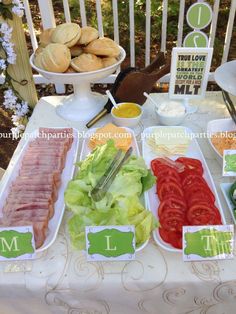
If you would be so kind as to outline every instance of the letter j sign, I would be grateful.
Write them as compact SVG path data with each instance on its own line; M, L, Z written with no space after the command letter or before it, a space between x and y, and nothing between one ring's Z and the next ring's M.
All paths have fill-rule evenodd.
M86 241L87 261L117 260L129 260L134 259L135 249L135 231L134 226L91 226L86 228Z

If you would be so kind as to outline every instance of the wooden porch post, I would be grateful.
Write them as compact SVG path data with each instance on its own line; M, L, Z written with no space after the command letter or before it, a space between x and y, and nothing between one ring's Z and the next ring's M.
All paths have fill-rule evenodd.
M28 102L29 106L33 108L38 100L35 84L33 78L32 69L29 62L29 55L27 46L23 27L22 23L22 19L14 14L13 20L7 20L7 23L13 28L12 35L12 41L14 44L14 49L17 56L16 59L16 63L8 66L8 71L11 76L15 81L12 81L14 87L19 94L24 100ZM16 82L25 82L25 84L20 84Z

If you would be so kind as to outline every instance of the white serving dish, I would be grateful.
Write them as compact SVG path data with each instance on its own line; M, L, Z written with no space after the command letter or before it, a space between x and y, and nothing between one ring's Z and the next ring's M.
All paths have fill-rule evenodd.
M157 112L159 111L155 110L157 116L160 123L160 124L168 126L177 126L183 123L187 115L187 113L184 114L184 115L172 117L166 116L159 113Z
M162 114L158 111L159 106L163 104L161 103L156 105L155 110L157 116L159 121L162 125L171 126L176 126L181 124L184 120L188 114L187 108L186 107L183 102L183 101L174 100L174 102L176 102L182 105L185 109L185 113L181 115L177 116L169 116ZM169 102L173 102L173 100L169 100L163 103L169 104L167 103Z
M88 121L94 117L103 107L107 101L107 98L102 95L98 93L93 93L92 94L90 84L96 81L96 82L114 73L120 65L124 60L126 56L125 50L119 45L120 50L120 54L116 63L100 70L80 73L58 73L46 71L42 69L37 67L34 62L35 53L30 56L30 63L33 69L34 69L40 74L47 79L52 83L59 84L73 84L74 93L68 97L62 98L60 105L55 109L58 115L66 120L75 121Z
M86 132L84 140L82 144L82 147L80 157L80 161L84 160L91 151L91 150L88 145L91 135L95 133L97 129L98 128L93 128ZM139 157L140 155L140 154L137 142L133 130L132 130L128 128L123 128L127 131L132 134L132 141L131 145L133 149L133 154ZM141 199L141 200L146 209L149 209L148 204L147 193L146 191ZM147 241L137 248L136 251L137 252L141 250L147 245L148 241L147 239Z
M235 60L228 62L224 63L219 67L216 70L214 74L214 78L217 84L223 89L229 93L236 96L236 60Z
M236 217L234 215L233 209L236 208L236 205L233 204L229 197L229 192L230 188L233 183L222 183L220 184L221 190L222 192L225 200L229 209L231 216L233 220L234 224L236 224Z
M75 164L77 157L79 144L78 133L77 129L73 129L73 133L74 139L71 149L68 151L66 160L65 167L61 175L61 185L58 191L58 198L54 205L55 212L53 217L49 221L48 229L48 233L46 239L44 243L40 248L36 249L36 253L42 252L50 247L56 239L57 235L63 216L65 208L64 199L64 192L67 186L68 182L72 179L74 174ZM21 161L28 146L31 141L36 138L39 133L39 128L32 133L30 135L27 141L22 148L18 156L14 162L10 162L9 167L11 170L6 174L4 183L1 187L0 192L0 209L4 206L11 184L15 179L18 175L21 165ZM56 128L50 128L53 129L58 129ZM1 211L0 214L1 217Z
M234 122L231 118L228 118L224 119L218 119L209 121L207 125L207 134L208 140L211 146L217 157L218 162L222 163L223 159L219 152L218 152L214 146L211 141L211 135L217 132L233 131L236 130L236 126Z
M136 126L140 122L143 112L143 110L141 106L135 103L131 103L133 104L140 109L140 113L139 116L131 118L125 118L117 117L113 112L113 111L115 108L113 107L111 111L112 119L112 120L117 126L124 127L132 127ZM125 103L118 103L118 106L123 104Z
M210 172L200 148L195 138L193 138L190 144L185 156L187 157L199 159L202 163L204 171L204 175L203 176L214 194L216 199L215 203L220 212L222 219L222 223L226 225L226 222L217 192ZM150 164L153 159L157 157L157 155L146 142L148 135L153 133L156 128L163 128L160 126L156 126L154 127L150 127L145 129L143 133L142 140L142 154L148 168L150 168ZM147 192L148 200L148 204L149 208L158 219L157 210L159 204L159 200L156 193L156 186L154 186ZM174 248L169 244L163 241L160 236L158 228L153 231L153 236L156 243L166 250L174 252L182 252L182 250ZM189 134L193 134L191 130L185 127L174 127L177 128L184 128L185 132ZM177 156L172 156L168 157L174 160L181 156L175 155Z

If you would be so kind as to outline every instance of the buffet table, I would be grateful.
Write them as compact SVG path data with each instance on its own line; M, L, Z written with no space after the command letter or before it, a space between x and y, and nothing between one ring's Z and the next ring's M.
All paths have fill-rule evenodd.
M105 314L110 313L114 314L127 313L131 314L142 313L164 314L169 313L185 313L230 314L235 312L236 300L236 260L195 262L183 263L181 254L172 253L165 251L156 245L153 239L150 239L149 244L140 252L136 254L136 260L129 262L87 262L84 252L75 251L71 249L66 227L66 213L55 243L46 251L37 256L36 260L24 262L0 263L0 314L27 314L68 313ZM187 117L184 124L195 132L206 132L207 122L214 119L228 117L228 113L225 106L220 92L208 92L204 100L192 102L198 105L198 112ZM55 108L59 102L59 97L52 96L49 104L46 98L42 98L37 105L25 132L31 132L40 126L49 127L72 126L78 129L81 133L86 130L82 123L65 121L55 114ZM222 197L219 185L222 182L231 182L229 178L222 178L222 169L206 138L198 140L216 185L225 214L228 223L232 223L228 209ZM153 106L148 100L144 106L144 115L141 124L134 129L140 145L140 133L145 126L158 125ZM23 144L25 139L22 139L12 159L12 164ZM109 115L95 126L101 126L110 120ZM165 98L168 94L153 94L154 97ZM82 137L79 144L81 149ZM10 170L10 165L6 172ZM3 178L0 184L4 182Z

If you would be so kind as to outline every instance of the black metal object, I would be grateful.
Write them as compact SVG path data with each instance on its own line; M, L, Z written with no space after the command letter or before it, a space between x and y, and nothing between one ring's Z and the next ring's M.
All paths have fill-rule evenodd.
M236 125L236 110L234 105L228 93L224 90L222 90L222 92L223 98L229 113L232 119L235 123Z

